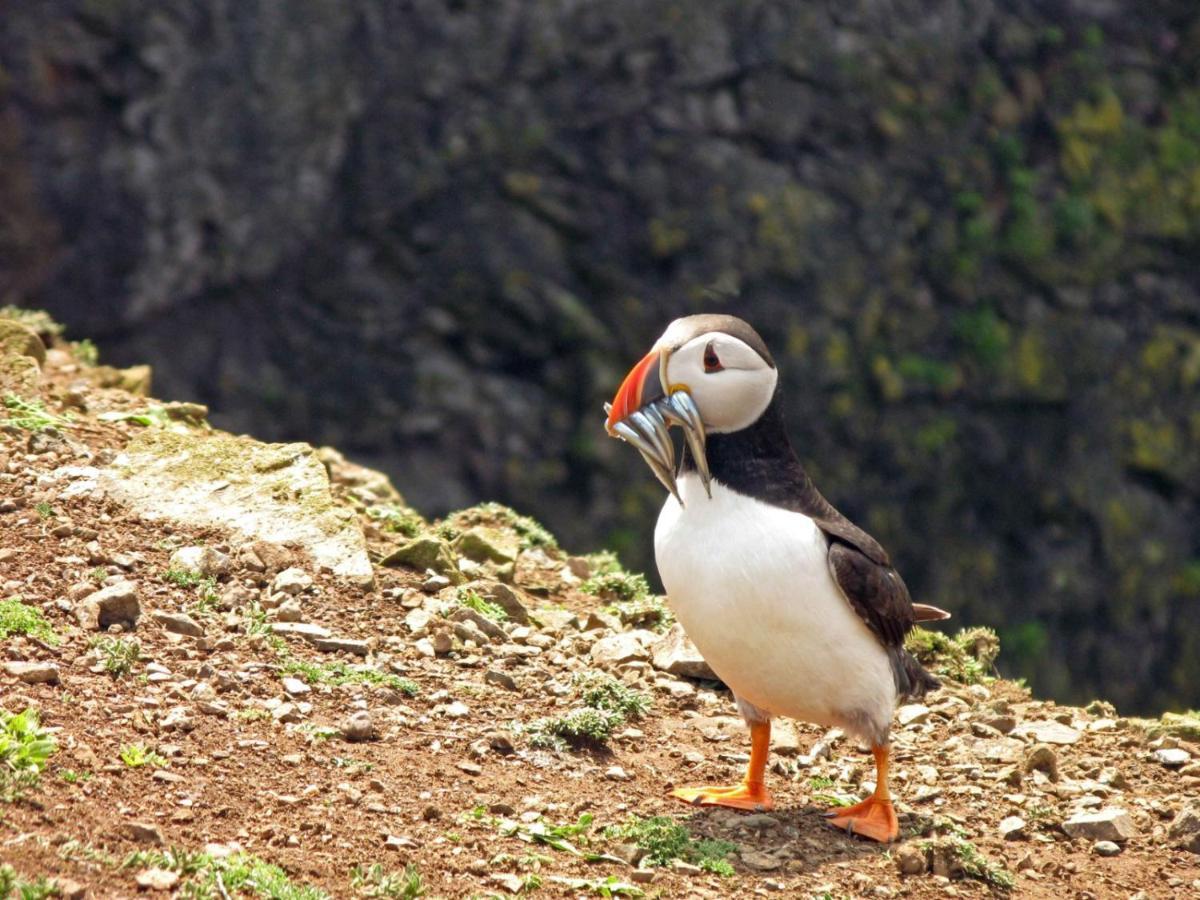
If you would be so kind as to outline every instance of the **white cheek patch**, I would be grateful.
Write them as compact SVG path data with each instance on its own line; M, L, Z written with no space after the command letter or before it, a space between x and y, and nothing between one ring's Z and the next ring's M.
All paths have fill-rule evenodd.
M707 431L717 433L737 431L749 426L761 416L771 401L778 378L778 372L767 365L752 348L726 334L710 333L695 338L672 354L668 366L668 379L672 385L686 385L696 403ZM703 360L705 349L711 341L724 367L720 372L705 372Z

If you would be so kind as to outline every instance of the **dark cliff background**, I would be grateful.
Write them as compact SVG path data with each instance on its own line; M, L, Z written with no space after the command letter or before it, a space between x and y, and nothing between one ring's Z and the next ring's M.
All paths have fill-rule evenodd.
M425 513L497 498L544 519L576 550L614 545L632 565L651 567L650 530L663 494L633 451L603 436L601 404L672 316L706 309L736 312L756 323L780 359L798 451L829 498L888 545L917 597L954 610L962 624L994 623L1004 640L1003 669L1066 701L1102 695L1129 711L1200 705L1200 8L1181 2L754 2L467 0L50 0L0 4L0 301L46 307L115 363L153 362L158 395L212 403L217 424L267 438L324 441L388 472Z

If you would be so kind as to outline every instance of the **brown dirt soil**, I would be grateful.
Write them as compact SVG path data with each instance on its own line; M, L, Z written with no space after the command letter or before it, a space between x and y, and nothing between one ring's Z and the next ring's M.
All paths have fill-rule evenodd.
M891 847L864 842L828 828L821 794L853 799L873 777L869 753L835 734L825 742L832 752L808 756L824 731L797 723L794 742L774 755L769 781L778 807L764 817L718 809L692 810L665 796L670 785L737 780L749 745L729 693L713 683L674 678L639 657L609 670L653 701L646 718L627 723L605 748L577 751L533 748L519 726L570 707L572 673L592 668L591 647L623 627L564 570L569 558L558 550L524 550L513 585L528 608L554 604L579 615L557 628L522 629L479 647L454 637L450 651L429 656L404 620L416 608L434 609L433 630L443 627L436 590L424 572L378 567L375 589L352 588L312 569L298 547L291 554L314 580L299 596L305 621L369 644L369 657L323 653L297 639L249 635L248 598L268 599L274 573L245 567L238 536L148 521L92 495L64 499L49 473L62 466L103 464L142 426L96 419L101 411L140 409L154 402L110 387L60 345L46 363L42 396L49 410L74 414L62 440L38 441L21 429L0 430L0 594L39 608L63 640L56 647L21 636L0 640L0 660L50 660L60 667L60 684L26 684L0 671L0 706L13 712L34 706L60 745L36 787L15 803L0 803L0 858L26 879L47 876L90 897L134 897L143 865L122 866L129 854L155 847L251 853L335 897L367 896L350 884L351 867L378 863L395 872L415 864L429 897L509 895L511 884L495 875L539 876L533 896L601 896L598 890L554 879L633 880L647 896L941 897L1004 894L1026 897L1200 897L1200 856L1174 846L1165 831L1186 800L1200 793L1200 746L1166 738L1097 706L1088 711L1032 700L1020 686L995 679L974 686L948 682L911 724L895 727L894 787L905 838ZM634 816L669 816L699 837L730 841L733 875L726 877L678 863L643 872L611 859L594 862L502 832L498 819L574 823L583 812L595 817L587 835L570 839L586 851L616 852L601 830ZM137 584L143 613L134 632L141 658L123 678L96 670L99 657L71 610L88 585L124 578ZM310 693L293 701L284 693L279 665L286 660L370 666L414 681L414 697L383 685L312 683ZM165 581L172 550L193 545L216 547L235 561L211 610L197 604L201 589ZM1061 825L1079 807L1116 806L1128 811L1136 831L1114 857L1100 857L1089 839L1068 837ZM1053 745L1059 780L1023 765L1036 739L1017 735L1026 722L1067 722L1079 732L1073 743ZM1014 880L1011 888L966 876L939 850L958 837ZM205 627L202 639L171 634L154 621L153 612L187 610ZM366 709L375 723L376 739L351 743L335 732L348 713ZM375 557L404 539L361 516ZM160 753L162 764L129 768L119 753L133 743ZM1151 753L1166 745L1192 753L1192 768L1167 769ZM997 826L1013 814L1026 821L1018 839L1003 839ZM487 738L500 731L512 741L514 752L493 751ZM363 504L346 484L334 484L338 496L361 513ZM923 872L901 875L902 860Z

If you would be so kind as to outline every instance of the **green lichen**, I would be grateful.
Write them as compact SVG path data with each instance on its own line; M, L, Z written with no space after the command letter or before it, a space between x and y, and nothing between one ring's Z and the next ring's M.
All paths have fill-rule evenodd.
M915 627L907 637L906 646L924 666L935 674L947 677L963 683L972 684L990 681L994 676L994 664L1000 650L1000 640L992 629L984 627L964 629L952 637L941 632Z

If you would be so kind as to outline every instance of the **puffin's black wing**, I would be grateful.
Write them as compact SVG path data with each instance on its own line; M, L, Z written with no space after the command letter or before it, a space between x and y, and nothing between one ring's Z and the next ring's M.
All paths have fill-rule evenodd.
M906 635L916 622L909 590L892 566L875 562L858 549L845 543L835 535L830 542L828 557L830 569L839 587L858 615L885 646L902 646Z
M874 561L858 548L847 543L827 531L830 541L828 560L834 579L856 613L866 624L887 650L898 693L906 699L920 698L928 691L941 685L904 647L904 638L916 622L916 613L908 590L899 574L889 565Z

